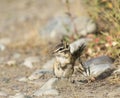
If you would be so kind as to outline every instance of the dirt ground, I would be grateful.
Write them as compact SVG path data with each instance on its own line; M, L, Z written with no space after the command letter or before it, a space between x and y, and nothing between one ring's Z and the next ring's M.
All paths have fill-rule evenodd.
M18 78L23 77L27 77L37 69L38 69L48 60L52 57L51 54L52 48L55 44L57 41L55 42L51 41L47 42L41 38L39 34L39 30L46 24L48 20L57 15L63 14L66 10L65 5L64 3L60 2L60 0L0 0L0 39L5 38L10 39L10 42L5 45L5 49L4 51L0 51L0 91L4 91L9 95L13 95L20 91L25 93L30 96L33 92L39 88L39 86L34 84L26 83L17 81ZM83 83L79 82L75 83L68 83L63 87L58 88L62 97L63 98L120 98L120 79L116 78L113 76L109 77L109 78L93 82L94 83ZM33 56L39 56L40 58L40 64L39 64L35 66L31 69L24 66L21 66L21 62L23 62L26 57L30 57ZM86 14L86 12L84 12L84 8L81 6L79 6L79 3L75 2L78 6L78 7L73 6L73 14L75 15L79 15ZM10 60L16 62L13 64L9 64ZM78 10L80 10L80 13L78 13ZM20 55L17 58L16 55ZM36 98L38 97L33 97Z

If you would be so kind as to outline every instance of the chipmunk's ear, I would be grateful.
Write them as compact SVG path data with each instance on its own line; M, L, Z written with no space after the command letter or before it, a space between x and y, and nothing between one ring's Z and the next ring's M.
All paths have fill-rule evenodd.
M61 40L61 41L65 48L69 48L69 45L65 40Z

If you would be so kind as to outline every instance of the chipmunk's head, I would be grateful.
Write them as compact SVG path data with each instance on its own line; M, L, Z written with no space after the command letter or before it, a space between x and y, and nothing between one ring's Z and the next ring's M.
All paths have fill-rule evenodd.
M53 54L56 56L63 57L68 57L70 53L70 48L68 44L67 43L67 42L62 41L61 43L56 46L54 52L53 50Z

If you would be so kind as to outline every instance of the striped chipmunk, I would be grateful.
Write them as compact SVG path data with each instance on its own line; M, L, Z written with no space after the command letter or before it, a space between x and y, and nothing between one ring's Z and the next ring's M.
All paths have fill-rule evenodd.
M79 57L84 49L85 47L85 45L83 44L75 51L72 53L70 51L70 45L66 44L68 43L64 41L60 41L62 42L56 46L54 51L53 52L53 53L55 57L55 61L53 67L54 73L57 78L68 78L72 75L74 71L74 67L76 59L79 58Z

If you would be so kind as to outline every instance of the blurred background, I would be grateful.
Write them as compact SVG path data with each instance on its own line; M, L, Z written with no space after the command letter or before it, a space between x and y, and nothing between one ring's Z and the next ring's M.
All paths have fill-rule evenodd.
M91 0L93 1L87 0L0 0L0 88L6 92L10 94L15 94L17 89L22 89L20 90L31 94L32 91L38 87L36 86L33 87L30 83L27 87L25 83L21 83L14 81L14 80L24 76L27 77L35 70L40 68L44 63L52 57L52 51L53 47L63 39L70 43L82 38L92 39L88 43L86 50L83 56L85 59L105 54L116 59L115 65L120 67L120 0ZM31 88L29 92L27 88ZM23 88L26 88L24 91ZM87 40L84 41L87 42Z
M44 27L49 20L58 15L61 15L67 12L65 0L51 0L53 1L45 0L20 0L22 1L16 0L0 0L0 26L1 24L0 33L0 37L10 35L8 36L14 37L12 36L13 32L17 37L17 35L22 36L23 40L25 36L30 35L27 33L34 32L39 32L40 29ZM80 4L79 0L71 0L72 9L73 15L80 14L82 14L84 13L83 9L80 5ZM15 37L14 40L16 39ZM19 39L18 37L17 39ZM72 4L73 3L75 4ZM82 13L81 12L82 10Z

